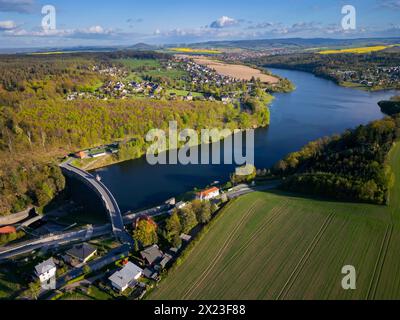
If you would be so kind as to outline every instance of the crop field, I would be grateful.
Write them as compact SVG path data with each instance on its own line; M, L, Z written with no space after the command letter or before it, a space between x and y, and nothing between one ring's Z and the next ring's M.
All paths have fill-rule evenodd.
M218 73L222 75L242 80L250 81L253 77L257 79L258 78L262 82L270 84L274 84L279 82L279 79L275 77L262 73L262 71L245 65L235 64L230 64L215 60L209 59L205 57L196 57L192 60L201 65L204 65L214 70Z
M170 51L171 51L179 53L204 54L221 54L222 52L218 50L204 49L197 49L181 47L182 48L171 48Z
M344 49L332 50L328 50L320 51L319 54L325 55L332 54L349 53L358 54L362 54L380 51L390 48L395 47L395 45L385 46L381 45L383 46L373 46L354 48Z
M391 162L396 173L396 184L391 191L391 203L388 207L381 206L334 202L304 198L278 192L270 193L253 193L231 203L211 225L210 230L195 246L193 250L182 263L171 272L155 291L150 295L149 299L316 299L400 299L400 257L397 252L400 245L400 144L391 151ZM353 265L357 271L357 289L348 291L342 289L341 282L344 276L341 272L345 265Z

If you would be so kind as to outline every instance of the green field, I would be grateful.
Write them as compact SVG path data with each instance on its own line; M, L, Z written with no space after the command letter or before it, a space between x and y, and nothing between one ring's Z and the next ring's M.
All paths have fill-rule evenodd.
M204 97L202 93L197 92L193 92L185 90L171 89L170 89L166 91L167 95L171 95L173 93L177 95L175 96L183 97L187 96L190 93L192 93L192 96L195 97Z
M303 198L280 193L256 193L245 196L229 204L222 214L212 223L209 231L195 247L184 262L172 271L156 290L150 295L151 299L400 299L400 256L398 251L400 244L400 144L396 145L389 156L396 175L396 183L390 194L391 202L389 207L335 202ZM344 291L341 286L342 276L341 271L344 265L354 265L357 271L357 291Z

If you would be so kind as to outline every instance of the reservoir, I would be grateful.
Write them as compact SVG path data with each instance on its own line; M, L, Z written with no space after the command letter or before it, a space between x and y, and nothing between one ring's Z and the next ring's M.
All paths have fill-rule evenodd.
M373 92L362 91L338 86L334 82L320 78L308 73L297 71L274 69L269 69L275 74L288 78L296 85L296 90L291 93L275 95L275 99L271 106L271 125L267 128L257 129L255 135L255 164L258 169L268 168L289 153L297 150L309 142L325 136L342 133L347 129L384 117L377 104L381 100L388 99L397 93L395 91ZM92 173L99 174L105 184L114 195L122 211L136 210L161 204L168 199L197 188L201 188L215 181L227 182L235 169L235 165L162 165L150 166L144 158L116 164L96 170Z

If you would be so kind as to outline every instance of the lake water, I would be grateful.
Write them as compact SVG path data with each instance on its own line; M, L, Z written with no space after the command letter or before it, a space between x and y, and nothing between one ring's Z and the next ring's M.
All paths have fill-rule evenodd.
M387 99L396 94L395 91L376 92L372 93L340 87L331 81L316 77L311 74L297 71L269 69L274 73L289 79L296 85L296 91L288 94L276 94L276 98L271 107L271 124L269 128L256 130L255 141L255 164L257 168L268 168L289 153L297 150L309 142L324 136L341 133L348 128L352 128L383 117L377 104L381 100ZM196 187L201 188L215 181L223 182L229 180L230 175L236 168L232 165L164 165L152 166L147 163L146 159L142 158L117 164L93 171L101 176L102 180L115 196L123 212L130 210L135 210L160 204L170 198L191 190Z

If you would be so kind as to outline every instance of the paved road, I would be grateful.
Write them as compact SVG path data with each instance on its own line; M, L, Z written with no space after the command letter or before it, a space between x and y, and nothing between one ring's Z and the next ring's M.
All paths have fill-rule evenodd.
M112 194L108 189L102 182L97 180L94 176L87 172L71 165L71 160L69 160L59 165L64 171L65 173L78 178L82 180L94 190L100 196L108 214L110 218L111 223L113 232L117 239L118 239L123 243L127 243L133 246L134 245L134 241L126 230L124 224L123 217L117 202Z
M33 241L22 242L14 246L0 247L0 262L4 262L5 260L37 250L43 247L54 247L78 241L87 241L93 238L106 235L112 232L124 243L133 246L133 240L125 229L124 225L127 225L135 221L136 218L145 215L154 217L168 213L169 206L163 206L150 209L136 213L130 213L124 216L121 215L118 205L112 195L105 186L91 175L84 171L71 166L69 166L73 172L79 173L79 177L83 175L90 181L101 187L106 199L108 199L107 210L109 212L111 220L114 224L91 228L87 228L75 231L65 232L47 236ZM226 193L229 199L233 199L249 193L274 189L280 184L280 181L273 181L263 186L251 187L247 185L241 185ZM114 208L111 210L108 208Z
M35 250L40 249L44 247L56 247L61 245L65 245L69 243L81 241L87 241L93 238L98 237L105 235L110 234L111 230L111 225L104 225L106 226L94 227L90 227L74 231L67 232L46 236L35 240L23 242L13 246L1 247L0 250L0 263L6 260L20 255L27 254Z
M252 187L247 185L243 185L233 188L233 190L226 192L226 194L229 199L233 199L250 193L264 191L272 190L277 188L281 183L281 181L271 181L271 182L265 185Z

